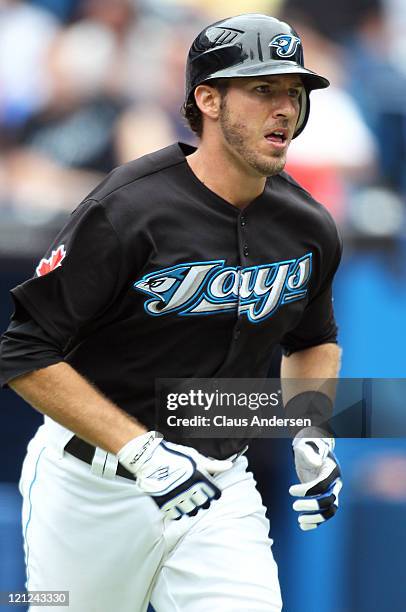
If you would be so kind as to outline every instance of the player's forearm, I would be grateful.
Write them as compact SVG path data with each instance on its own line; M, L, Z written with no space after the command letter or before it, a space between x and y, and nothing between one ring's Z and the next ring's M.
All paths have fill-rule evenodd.
M8 382L9 386L35 408L75 433L83 439L94 445L116 454L131 439L145 432L146 429L106 398L70 366L62 362L18 377Z
M336 382L340 368L341 358L341 348L335 344L329 343L299 351L287 357L282 357L281 372L283 397L285 405L294 396L304 392L314 390L321 391L326 394L333 400L335 396Z
M328 343L309 348L301 351L298 351L287 357L283 356L282 361L281 372L282 378L301 378L306 379L316 378L320 379L325 378L336 378L340 369L341 349L337 344L332 343Z

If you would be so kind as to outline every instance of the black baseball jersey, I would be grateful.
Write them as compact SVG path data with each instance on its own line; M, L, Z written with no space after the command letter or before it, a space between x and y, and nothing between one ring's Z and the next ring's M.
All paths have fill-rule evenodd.
M118 168L111 173L74 212L37 268L35 277L12 290L18 313L20 307L45 333L50 342L29 370L56 362L50 346L57 347L60 356L119 406L151 429L155 424L155 380L159 378L258 378L266 376L272 349L278 342L287 353L336 340L337 331L332 308L332 280L340 259L341 245L334 222L328 212L286 174L282 173L268 179L264 192L241 211L208 189L192 172L184 157L196 150L187 145L176 144ZM238 450L238 443L216 440L213 445L199 440L199 449L213 456L224 456ZM3 341L3 383L27 369L26 364L11 371L7 365L7 333ZM180 441L174 432L173 441Z

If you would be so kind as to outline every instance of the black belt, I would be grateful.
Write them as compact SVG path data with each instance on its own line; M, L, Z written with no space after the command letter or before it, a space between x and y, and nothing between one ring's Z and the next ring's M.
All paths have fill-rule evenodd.
M75 435L69 441L64 448L64 450L73 456L91 465L94 457L95 451L96 450L94 446L86 442ZM135 481L135 476L121 465L122 464L118 463L116 475Z

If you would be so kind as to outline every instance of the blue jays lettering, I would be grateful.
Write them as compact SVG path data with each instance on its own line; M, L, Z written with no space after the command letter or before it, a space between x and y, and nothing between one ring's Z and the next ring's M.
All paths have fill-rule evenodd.
M251 322L257 323L273 315L281 305L306 298L312 267L312 254L308 253L303 257L280 262L243 268L227 266L225 260L215 260L203 262L192 262L176 265L147 274L133 284L135 290L145 293L148 297L144 305L145 310L149 315L158 316L176 313L181 316L206 315L235 310L241 315L246 315Z

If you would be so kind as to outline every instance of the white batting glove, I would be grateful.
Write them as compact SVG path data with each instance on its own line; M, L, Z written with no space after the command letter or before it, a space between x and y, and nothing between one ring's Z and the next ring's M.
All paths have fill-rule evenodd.
M322 523L333 517L338 509L338 498L342 485L341 470L334 452L335 440L331 438L308 438L302 436L307 435L303 429L293 441L293 447L296 471L301 483L290 487L289 492L292 496L301 498L293 503L293 509L299 513L298 521L301 529L305 531L316 529Z
M213 499L220 499L221 491L210 476L226 471L232 467L232 462L227 460L212 460L202 455L193 448L174 444L163 440L159 433L151 431L136 438L127 443L117 454L120 463L137 478L137 484L143 491L151 496L168 519L177 520L184 515L193 516L201 509L208 509Z

